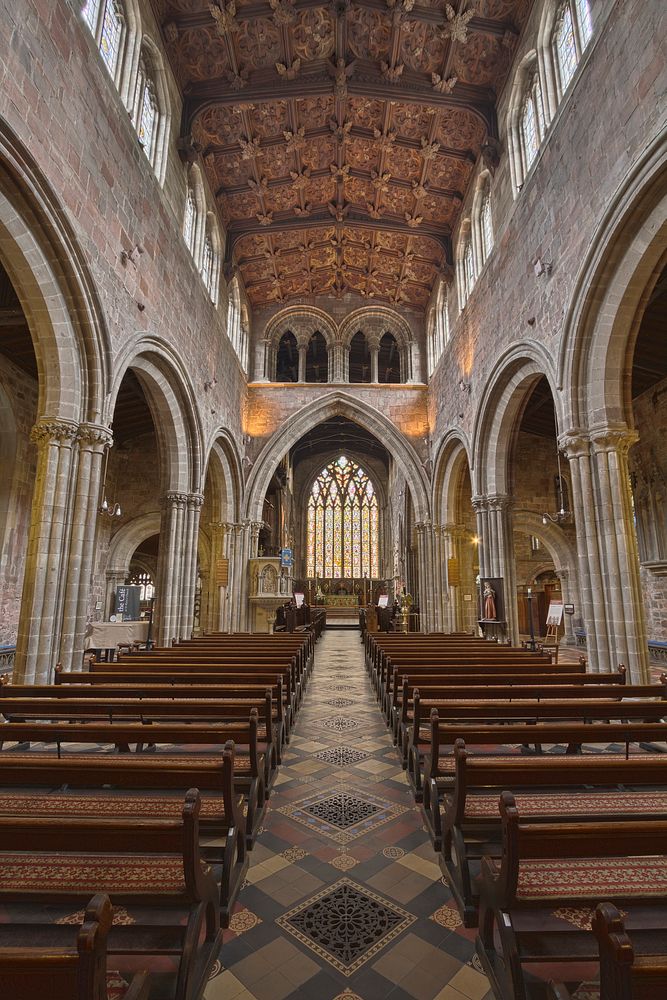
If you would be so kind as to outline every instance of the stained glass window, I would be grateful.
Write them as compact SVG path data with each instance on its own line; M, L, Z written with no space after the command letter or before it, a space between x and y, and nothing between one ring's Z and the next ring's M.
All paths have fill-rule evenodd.
M122 20L116 3L112 0L107 0L104 11L102 23L102 30L99 48L104 62L111 75L114 76L118 58L122 27Z
M139 141L149 160L153 163L153 159L158 113L158 104L155 91L155 86L143 52L138 71L136 93L136 128Z
M545 130L545 124L540 83L537 71L535 71L529 81L521 112L520 123L520 128L524 157L524 170L528 171L538 152Z
M194 192L192 188L188 188L186 199L183 232L184 239L192 254L194 251L194 240L196 216L196 202Z
M575 0L575 8L580 40L582 49L585 48L592 34L592 22L589 3L588 0Z
M202 278L211 298L214 298L213 280L214 268L214 253L213 244L210 235L207 233L205 238L203 251L201 272Z
M480 225L481 233L482 255L483 261L486 261L493 247L494 240L491 213L490 200L490 196L487 189L483 199L480 212Z
M578 59L575 42L573 21L569 3L565 3L559 12L554 35L554 47L559 76L561 91L565 91L576 69Z
M464 250L463 261L463 268L465 291L465 297L466 301L470 294L474 285L475 278L472 242L469 237Z
M82 15L92 33L95 33L97 26L100 0L87 0L82 9Z
M342 455L322 470L313 483L307 509L307 573L309 577L339 578L362 577L377 578L379 574L378 554L379 546L379 512L377 498L372 482L366 472L351 459Z

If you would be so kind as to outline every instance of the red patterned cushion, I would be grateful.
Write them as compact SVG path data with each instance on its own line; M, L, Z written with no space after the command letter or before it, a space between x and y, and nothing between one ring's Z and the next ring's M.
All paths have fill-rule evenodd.
M0 815L45 815L50 817L93 814L93 815L168 817L180 816L183 806L183 796L165 795L142 795L110 793L89 795L14 793L5 793L0 801ZM201 805L201 817L208 819L219 819L223 810L222 796L204 795Z
M660 815L667 814L667 791L643 792L587 792L516 794L516 803L522 816L560 815L584 815L621 814L625 812L646 813ZM499 818L498 794L469 795L466 802L466 818L474 819L483 818Z
M3 885L16 892L29 891L57 892L93 895L103 891L112 895L116 892L159 893L182 894L185 889L182 859L168 856L121 856L101 855L6 853L0 854L0 867Z
M570 859L543 859L520 862L516 899L528 901L563 899L570 897L598 901L603 899L626 898L633 896L650 897L666 896L667 892L667 856L651 856L635 858Z

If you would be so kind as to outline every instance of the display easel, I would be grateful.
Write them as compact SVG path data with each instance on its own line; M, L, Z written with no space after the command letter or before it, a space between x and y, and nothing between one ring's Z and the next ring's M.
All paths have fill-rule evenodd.
M559 631L561 626L563 611L563 604L552 602L549 607L546 624L546 634L541 644L543 649L554 649L554 663L558 664L559 642Z

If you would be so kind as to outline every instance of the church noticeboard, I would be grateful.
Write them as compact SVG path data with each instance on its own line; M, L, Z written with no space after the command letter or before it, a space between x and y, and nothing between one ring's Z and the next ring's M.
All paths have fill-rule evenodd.
M219 586L228 586L229 566L229 559L225 557L217 560L216 563L216 584Z
M459 562L457 558L449 558L447 561L447 578L449 586L460 586L459 566Z

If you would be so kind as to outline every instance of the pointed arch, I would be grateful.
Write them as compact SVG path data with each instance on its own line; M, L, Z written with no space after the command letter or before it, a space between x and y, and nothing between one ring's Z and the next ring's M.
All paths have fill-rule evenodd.
M457 489L463 465L470 471L470 445L464 432L458 429L447 433L438 446L435 457L433 482L432 506L434 523L447 523L455 520L454 512Z
M292 416L289 421L268 440L262 449L253 467L246 489L245 513L248 518L257 521L261 520L264 498L276 466L284 454L309 431L321 423L336 416L345 416L374 434L390 452L407 480L414 504L416 520L423 521L429 519L429 484L418 456L413 446L386 416L378 410L343 392L333 392L326 395L313 405L308 404Z

